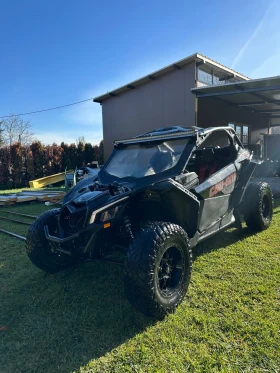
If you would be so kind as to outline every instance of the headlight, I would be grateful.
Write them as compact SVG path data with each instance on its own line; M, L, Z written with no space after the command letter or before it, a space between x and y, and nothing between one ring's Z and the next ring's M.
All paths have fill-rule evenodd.
M100 220L101 222L105 222L106 221L114 218L117 214L120 208L120 206L117 206L113 208L105 211L101 214Z
M116 206L101 213L100 220L102 222L104 222L113 219L118 213L121 207L122 206ZM95 220L97 213L97 211L96 211L91 214L90 222L88 223L92 224Z

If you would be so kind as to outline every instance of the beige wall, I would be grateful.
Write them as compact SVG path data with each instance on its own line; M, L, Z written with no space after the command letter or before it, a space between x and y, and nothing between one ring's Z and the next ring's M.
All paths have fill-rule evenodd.
M241 107L231 106L224 102L220 100L212 98L200 98L197 105L198 109L197 120L197 126L205 128L205 127L220 126L226 126L230 123L233 123L247 125L249 126L250 136L249 140L250 144L256 144L262 137L259 133L266 133L268 128L269 122L269 117L263 114L252 113L251 111L240 108Z
M163 75L157 79L141 85L136 88L123 93L118 96L107 99L102 103L104 147L105 160L108 158L113 148L112 144L114 140L127 138L138 135L157 128L173 126L191 126L195 125L195 95L191 94L191 90L195 85L195 62L185 66L179 70L175 69L171 72Z

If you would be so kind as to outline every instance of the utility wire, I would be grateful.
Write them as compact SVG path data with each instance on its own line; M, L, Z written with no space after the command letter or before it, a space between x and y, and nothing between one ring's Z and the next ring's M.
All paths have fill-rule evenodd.
M0 116L0 119L7 118L15 116L20 116L34 114L49 111L58 109L62 108L79 104L89 101L93 100L93 98L88 98L90 99L87 99L80 101L64 105L51 108L41 110L30 112L18 114L2 116Z

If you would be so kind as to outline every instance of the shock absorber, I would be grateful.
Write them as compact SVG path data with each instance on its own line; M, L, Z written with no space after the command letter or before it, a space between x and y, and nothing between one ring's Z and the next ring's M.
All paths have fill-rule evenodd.
M124 223L127 233L130 235L131 239L135 239L134 238L133 232L131 226L132 225L129 217L127 216L125 216L124 219Z

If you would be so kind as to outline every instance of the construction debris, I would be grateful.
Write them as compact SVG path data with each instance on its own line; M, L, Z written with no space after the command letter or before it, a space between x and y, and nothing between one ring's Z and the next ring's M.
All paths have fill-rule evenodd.
M0 206L8 206L16 203L34 201L39 201L44 202L48 201L54 203L60 203L62 200L65 194L65 192L57 191L38 191L40 192L34 191L25 190L21 192L16 194L6 194L0 195Z
M41 188L46 186L52 184L59 182L64 181L66 176L68 173L72 174L75 172L72 170L68 170L70 171L67 171L49 176L30 181L29 184L30 188Z

